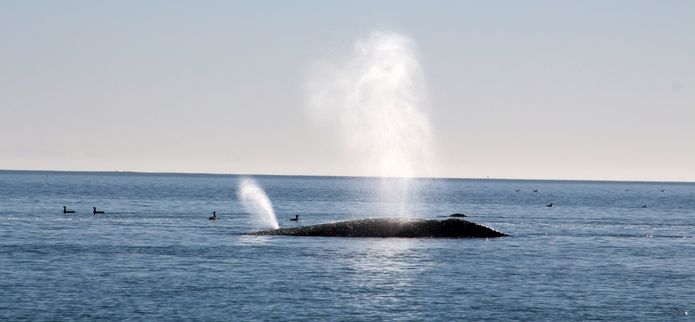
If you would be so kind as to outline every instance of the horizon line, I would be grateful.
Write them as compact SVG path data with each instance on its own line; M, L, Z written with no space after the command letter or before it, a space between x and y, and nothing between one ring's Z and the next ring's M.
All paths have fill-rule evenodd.
M466 180L488 180L511 181L551 181L566 182L570 181L589 182L641 183L695 183L694 181L656 180L628 180L606 179L589 179L527 178L508 178L484 177L426 177L422 176L406 177L390 177L359 175L330 175L308 174L274 174L252 173L225 173L203 172L176 172L166 171L162 172L152 171L109 170L56 170L34 169L0 169L0 172L38 172L71 173L132 174L176 175L199 175L218 176L222 175L237 176L263 176L270 177L274 176L281 177L323 177L346 178L386 178L397 179L401 178L416 179Z

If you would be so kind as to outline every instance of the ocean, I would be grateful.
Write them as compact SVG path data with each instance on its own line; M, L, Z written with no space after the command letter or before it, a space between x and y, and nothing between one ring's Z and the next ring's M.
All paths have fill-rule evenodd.
M241 207L235 190L242 176L230 175L0 171L0 321L43 320L60 321L93 320L309 321L409 321L496 320L557 321L664 321L690 319L695 315L695 183L504 180L478 179L412 179L407 207L395 196L381 193L385 183L377 178L289 176L253 176L271 199L281 228L360 218L404 215L420 218L437 218L458 212L468 214L467 219L511 235L493 239L408 239L254 236L245 234L268 227ZM221 220L207 220L214 210ZM92 206L106 213L93 216ZM76 213L63 214L63 205ZM288 221L298 213L300 222Z

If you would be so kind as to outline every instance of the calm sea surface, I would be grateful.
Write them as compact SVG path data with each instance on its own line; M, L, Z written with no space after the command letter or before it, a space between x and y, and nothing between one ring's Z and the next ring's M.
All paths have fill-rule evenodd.
M0 321L31 320L194 320L217 321L274 320L550 320L664 321L690 319L695 315L695 184L606 182L420 179L410 185L418 200L408 207L410 216L432 218L458 212L469 214L470 220L513 235L497 239L395 239L295 237L252 237L244 234L266 226L243 210L235 194L239 176L166 174L22 172L0 172ZM399 214L402 205L393 195L379 193L384 185L379 179L359 178L255 176L271 198L282 227ZM92 206L107 212L103 215L91 215ZM206 220L213 210L222 220ZM289 221L296 213L302 216L299 223ZM64 204L76 214L62 214Z

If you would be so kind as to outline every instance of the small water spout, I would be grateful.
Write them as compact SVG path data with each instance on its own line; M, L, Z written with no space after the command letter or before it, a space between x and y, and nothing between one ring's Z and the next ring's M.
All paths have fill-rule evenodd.
M237 193L238 198L246 211L254 215L261 225L271 226L275 230L280 228L270 200L263 189L252 179L248 178L244 178L240 180Z

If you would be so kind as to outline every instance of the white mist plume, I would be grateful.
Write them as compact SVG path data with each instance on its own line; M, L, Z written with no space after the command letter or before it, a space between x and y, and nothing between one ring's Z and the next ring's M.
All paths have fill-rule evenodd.
M423 110L426 100L424 81L420 65L415 54L415 43L409 38L400 34L377 32L355 43L353 51L346 61L335 63L323 63L318 66L308 83L308 99L312 114L322 121L327 121L332 124L337 123L354 162L361 165L360 174L374 176L405 178L430 174L431 147L431 133L427 117Z
M262 188L253 180L245 177L244 179L240 180L237 193L238 197L246 211L256 216L261 224L270 226L274 229L278 229L279 225L270 200Z
M352 53L347 59L336 63L325 62L317 66L308 83L308 101L312 114L319 120L338 127L348 148L352 163L358 165L359 175L394 177L382 180L381 195L383 202L397 202L399 216L411 216L408 208L416 195L408 178L415 176L430 176L433 157L431 132L428 119L424 111L427 102L425 84L422 70L415 53L416 45L413 40L401 34L376 32L366 38L356 42ZM389 214L396 209L383 209Z

